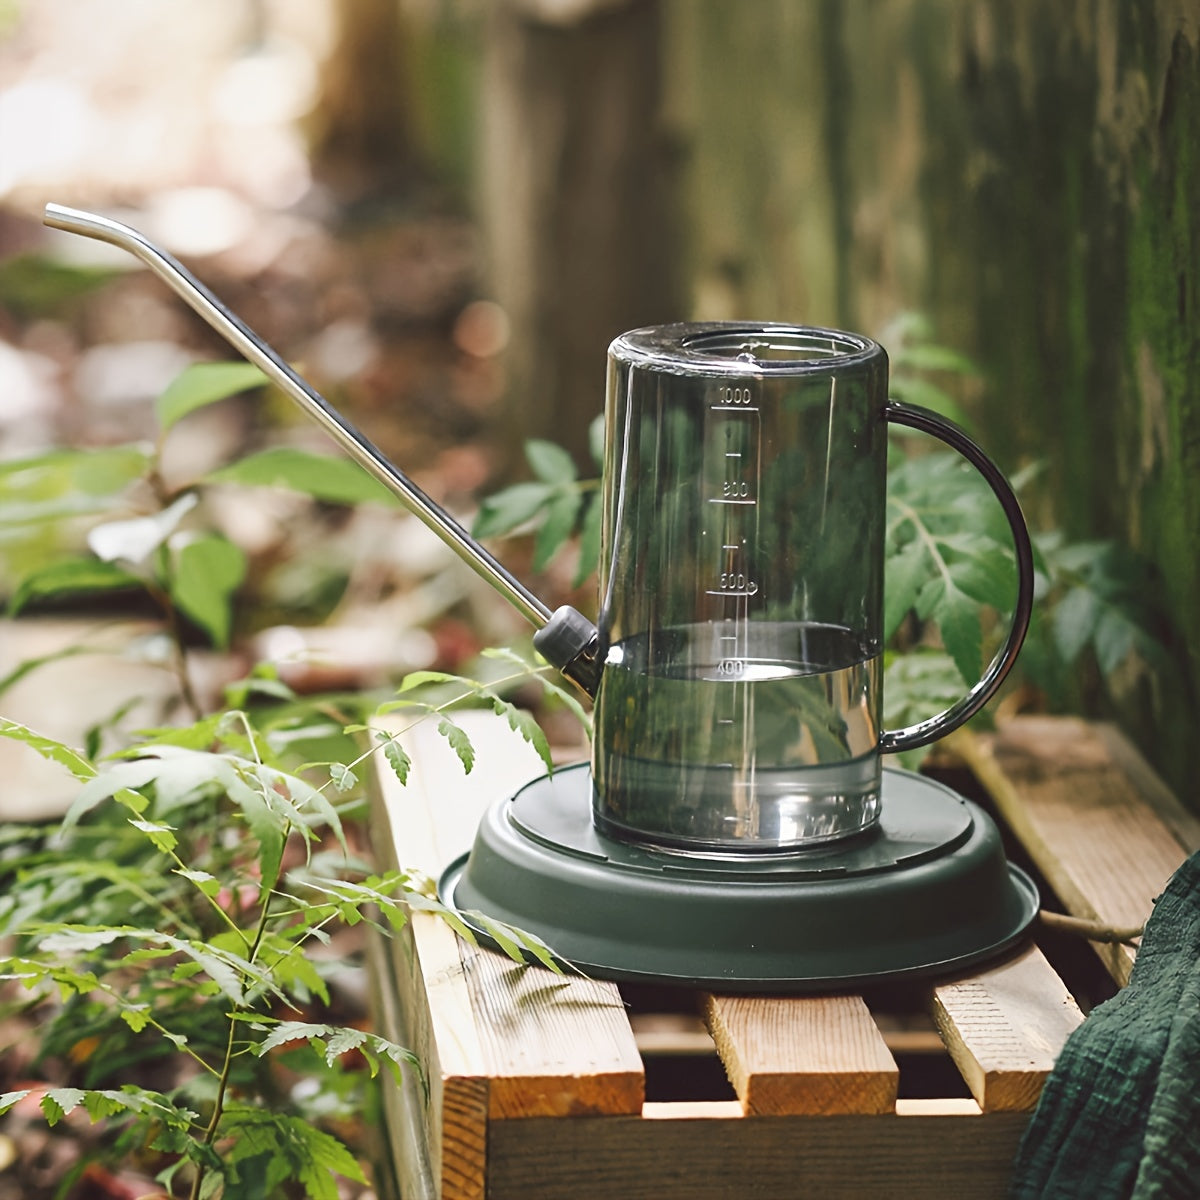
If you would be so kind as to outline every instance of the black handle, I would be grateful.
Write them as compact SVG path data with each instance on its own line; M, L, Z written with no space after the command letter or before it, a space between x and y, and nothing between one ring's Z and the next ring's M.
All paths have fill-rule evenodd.
M885 753L912 749L928 744L956 728L980 710L997 690L1014 664L1026 634L1032 610L1034 577L1032 549L1027 527L1017 499L1005 477L974 441L958 426L930 410L918 406L889 402L884 413L888 421L932 434L959 452L982 474L1001 504L1013 537L1018 571L1018 590L1008 637L979 682L958 702L940 714L899 730L880 732L879 751Z

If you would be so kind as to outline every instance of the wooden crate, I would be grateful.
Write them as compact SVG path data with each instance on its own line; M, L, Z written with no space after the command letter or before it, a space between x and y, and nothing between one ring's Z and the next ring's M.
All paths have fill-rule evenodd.
M496 953L467 944L435 917L417 912L401 938L372 945L372 972L380 1031L415 1050L425 1069L386 1091L387 1138L402 1198L674 1199L1004 1196L1012 1156L1054 1058L1090 1001L1114 987L1086 949L1072 954L1060 935L1040 936L1003 962L934 984L826 996L750 997L624 986L519 967ZM1200 829L1116 731L1069 719L1020 718L988 738L958 737L955 747L1017 840L1012 847L1044 881L1043 902L1057 901L1079 917L1119 926L1143 923L1165 880L1200 839ZM537 760L497 721L471 725L479 763L469 778L434 731L421 727L406 737L414 764L408 787L381 772L374 807L375 838L382 857L436 875L468 846L483 808L541 771ZM1095 944L1099 960L1118 985L1127 979L1133 952L1129 947ZM681 1065L688 1067L664 1092L662 1078Z

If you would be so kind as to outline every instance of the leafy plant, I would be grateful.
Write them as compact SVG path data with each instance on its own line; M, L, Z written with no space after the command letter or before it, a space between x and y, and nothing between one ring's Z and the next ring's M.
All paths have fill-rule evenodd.
M168 486L161 469L166 440L180 423L197 410L266 383L261 371L246 363L198 363L186 369L157 400L158 437L152 445L60 450L0 466L0 545L17 564L17 577L11 585L8 612L12 617L37 602L122 590L150 597L172 634L180 692L195 718L201 714L182 655L186 621L201 631L216 648L227 647L232 636L235 598L247 572L244 554L234 541L198 517L206 489L218 485L285 487L323 501L345 504L364 502L396 503L384 487L344 458L277 446L248 455L175 489ZM83 553L57 548L48 557L37 549L66 522L83 523L86 548Z
M280 1087L271 1059L300 1047L331 1069L353 1052L373 1075L380 1069L419 1069L411 1052L375 1034L319 1019L331 1000L328 979L333 960L312 957L313 946L327 947L334 927L366 922L386 934L401 928L411 908L436 913L469 940L473 930L439 902L428 879L402 870L379 874L352 851L342 823L364 763L380 751L403 782L410 766L395 729L379 720L401 710L436 723L468 771L475 751L451 711L462 704L484 702L551 762L545 736L530 716L500 695L507 683L533 675L574 704L562 686L507 652L496 654L518 670L490 684L430 671L410 676L395 695L341 730L371 741L353 760L286 765L298 741L327 734L328 715L310 712L307 730L233 709L183 727L152 730L136 744L102 761L1 717L0 735L23 743L72 772L83 786L57 834L9 831L0 867L0 937L10 939L15 952L0 963L0 976L28 992L27 1004L42 1009L40 1058L76 1063L74 1077L64 1084L0 1094L0 1114L34 1092L51 1126L79 1110L120 1130L110 1153L149 1152L164 1190L185 1183L188 1197L268 1198L290 1180L316 1200L337 1197L335 1176L364 1179L357 1159ZM513 957L560 969L538 940L479 914L467 914ZM451 690L440 702L426 696L431 686Z
M472 529L476 537L485 538L510 535L527 529L535 532L532 568L541 572L572 537L579 537L579 554L571 586L580 586L593 572L599 557L601 514L598 479L581 480L571 455L559 445L543 440L529 440L524 449L535 480L514 484L484 499ZM603 417L595 419L589 429L590 450L598 470L603 466Z
M151 1160L165 1191L198 1197L336 1196L338 1175L361 1180L363 1169L347 1148L314 1120L318 1112L282 1082L280 1063L326 1080L321 1097L340 1092L348 1058L377 1070L417 1069L410 1052L369 1032L330 1020L333 931L364 922L393 933L413 908L434 912L470 939L472 928L438 902L430 880L404 871L380 873L355 853L343 823L359 804L362 767L379 753L403 782L411 767L394 722L402 715L432 721L469 771L476 753L453 711L464 704L485 704L552 763L547 739L531 716L504 695L511 685L533 678L587 720L576 700L547 667L534 667L507 650L493 652L501 677L483 681L437 672L412 674L392 697L297 698L266 663L226 690L226 711L204 715L189 683L190 626L219 648L230 644L245 561L237 545L203 519L204 493L213 486L280 486L332 503L395 502L381 486L346 460L276 446L242 458L180 487L169 487L161 472L165 442L192 412L264 382L255 367L209 362L185 370L156 403L159 434L153 445L57 451L0 467L0 551L20 566L10 589L11 616L41 601L87 598L120 588L143 593L159 607L173 651L180 692L192 709L192 724L147 731L106 759L98 758L103 718L79 750L0 717L0 736L21 742L75 774L82 788L60 831L6 827L0 835L0 938L7 951L0 974L38 1014L38 1059L47 1083L0 1094L0 1112L35 1099L51 1126L83 1112L109 1129L105 1154ZM467 916L513 957L560 969L540 941L479 914ZM76 643L58 654L22 663L0 682L0 692L53 658L88 650ZM64 534L47 555L37 556L45 533Z

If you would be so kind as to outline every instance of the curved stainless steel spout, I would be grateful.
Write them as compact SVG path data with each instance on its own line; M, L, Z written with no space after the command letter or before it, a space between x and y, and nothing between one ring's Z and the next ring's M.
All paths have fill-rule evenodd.
M507 570L454 519L392 463L272 349L171 255L129 226L89 212L48 203L43 219L48 226L113 244L138 257L217 332L312 417L361 466L397 496L406 507L536 626L535 644L550 661L589 692L594 692L596 667L592 659L596 629L569 605L554 612Z

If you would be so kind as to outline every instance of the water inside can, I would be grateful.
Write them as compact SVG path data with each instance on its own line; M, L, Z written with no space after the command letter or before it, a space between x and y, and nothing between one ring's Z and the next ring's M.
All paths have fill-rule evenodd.
M605 681L595 711L595 736L606 748L597 759L596 787L605 795L601 823L611 832L633 840L651 830L658 841L695 849L743 848L782 851L847 836L872 825L878 814L881 767L876 750L880 655L847 629L811 623L715 622L658 630L612 645L604 662Z

